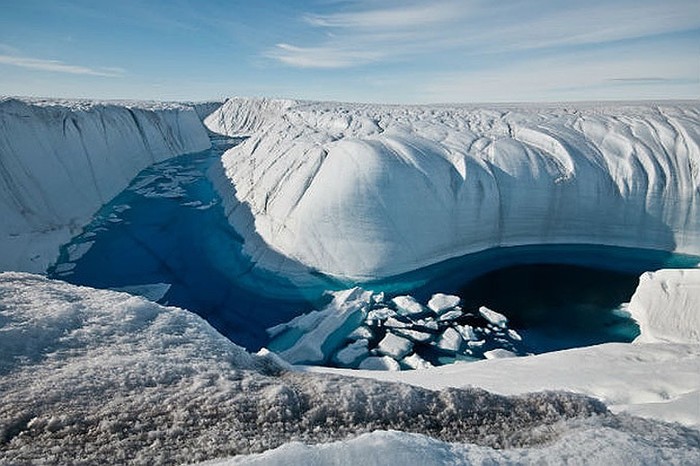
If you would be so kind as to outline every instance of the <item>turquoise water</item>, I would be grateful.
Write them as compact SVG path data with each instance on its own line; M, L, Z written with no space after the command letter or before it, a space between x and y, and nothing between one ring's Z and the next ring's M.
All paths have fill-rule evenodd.
M323 290L345 287L321 275L310 273L311 285L301 290L284 278L258 270L242 252L243 240L228 223L219 197L205 173L226 149L241 141L232 139L214 139L211 150L179 157L151 166L139 174L127 189L102 208L84 232L62 248L59 260L49 271L49 275L73 283L102 288L113 288L166 282L171 287L159 302L182 307L197 312L231 340L255 351L269 342L265 329L324 304ZM671 266L695 266L699 259L653 251L582 245L556 245L500 248L451 260L408 274L363 284L366 288L391 293L411 293L424 303L434 291L461 295L467 308L486 305L508 316L512 324L523 336L528 350L534 353L610 341L630 341L638 330L631 320L615 310L632 295L641 272Z

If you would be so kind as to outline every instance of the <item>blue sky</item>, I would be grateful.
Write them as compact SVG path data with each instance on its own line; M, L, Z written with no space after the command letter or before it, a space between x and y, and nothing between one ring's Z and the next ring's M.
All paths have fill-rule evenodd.
M696 99L700 97L700 0L589 0L582 2L559 0L436 0L432 1L260 0L0 0L0 94L12 95L173 100L204 100L236 95L392 103L545 101L632 99Z

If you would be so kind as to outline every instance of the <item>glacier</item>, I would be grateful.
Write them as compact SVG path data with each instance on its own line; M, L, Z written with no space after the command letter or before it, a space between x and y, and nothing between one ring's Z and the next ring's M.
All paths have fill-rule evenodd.
M205 120L210 129L232 135L249 134L249 140L224 154L221 166L211 175L226 205L230 222L245 237L247 252L259 266L293 276L301 266L331 276L360 281L393 276L467 254L503 246L567 244L593 244L657 250L697 255L700 251L700 110L695 102L546 105L440 106L390 106L350 104L236 99L229 101Z
M78 233L100 207L123 189L140 170L154 163L178 155L206 149L211 145L206 130L193 107L180 104L137 102L106 102L52 99L7 98L0 98L0 194L0 270L15 270L42 272L57 259L59 246Z
M1 98L0 111L0 270L43 272L58 256L58 249L87 225L95 212L128 185L143 167L210 147L209 132L247 137L208 172L225 204L228 221L240 235L251 265L282 279L337 290L418 271L450 259L499 251L506 258L525 246L534 255L577 249L591 264L615 268L629 257L598 254L589 245L635 248L661 259L665 252L700 255L700 123L698 102L456 106L392 106L239 98L201 103L100 102L51 99ZM700 276L697 269L648 269L625 310L639 323L640 335L632 344L610 343L518 358L499 358L437 367L406 348L426 337L416 330L397 327L375 355L365 328L354 326L356 315L399 326L425 303L437 315L453 318L457 296L390 299L408 289L387 289L386 303L402 309L378 309L385 298L370 298L369 313L350 307L319 330L329 346L300 337L299 353L324 354L332 346L337 360L360 370L290 365L265 348L254 355L222 336L195 314L122 292L81 287L27 273L0 273L0 462L61 464L81 462L182 463L239 455L228 461L242 463L308 462L312 459L371 462L370 454L403 455L406 461L506 461L655 462L700 463ZM172 285L155 279L127 285L123 291L155 297ZM474 338L476 329L452 325L443 345ZM92 247L88 231L81 242L67 246L72 261ZM400 364L419 369L397 372L362 369L398 369ZM319 314L311 314L304 329L313 329ZM246 267L238 278L258 276ZM357 342L342 348L341 337ZM497 314L481 312L499 323ZM247 322L262 320L251 313Z

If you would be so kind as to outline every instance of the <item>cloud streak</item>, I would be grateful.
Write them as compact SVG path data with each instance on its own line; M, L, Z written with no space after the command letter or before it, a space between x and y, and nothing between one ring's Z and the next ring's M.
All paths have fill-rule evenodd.
M696 29L700 28L700 4L695 0L668 0L662 3L655 0L625 0L614 2L594 0L583 5L575 2L563 3L552 0L515 1L496 3L478 0L463 2L443 0L439 1L402 2L393 6L378 8L369 7L327 14L307 14L302 19L316 31L326 33L313 43L280 43L264 54L289 66L309 68L336 68L361 66L381 60L388 61L413 60L427 54L448 54L455 59L490 53L526 52L536 50L608 43Z
M93 68L77 65L68 64L63 61L42 59L12 55L0 55L0 65L5 65L40 71L62 73L103 77L120 77L125 74L125 70L113 67L107 68Z

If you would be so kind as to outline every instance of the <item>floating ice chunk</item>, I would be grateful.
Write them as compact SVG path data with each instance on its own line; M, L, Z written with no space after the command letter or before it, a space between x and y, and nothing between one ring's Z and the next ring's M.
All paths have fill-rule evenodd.
M395 334L409 339L415 342L424 343L429 341L433 339L434 335L431 333L408 329L397 328L390 331Z
M400 366L398 362L391 358L387 356L370 356L363 360L359 365L359 369L368 370L396 371L400 371Z
M496 349L484 352L484 357L487 359L499 359L506 358L517 357L517 354L502 348L498 348Z
M155 283L153 284L147 284L137 285L115 288L110 288L115 291L125 292L134 295L141 296L151 301L157 302L162 299L169 290L172 284L162 283Z
M414 320L414 328L417 327L422 327L431 330L438 330L439 328L438 324L435 320L429 319L422 319L418 320Z
M372 296L372 301L376 304L383 303L385 299L385 294L383 291Z
M440 314L453 308L460 304L460 299L458 296L442 294L443 293L438 293L433 295L427 304L428 307L436 313Z
M87 253L94 243L94 241L86 241L88 242L76 243L72 244L67 248L69 259L69 261L74 262L79 259Z
M60 274L63 273L71 271L76 268L76 264L71 262L67 262L69 263L62 263L56 266L55 268L55 272Z
M398 296L392 299L392 301L397 308L397 312L401 315L413 315L420 314L424 312L423 306L419 303L411 296L406 295L404 296Z
M464 340L469 341L473 341L478 339L478 338L472 326L468 325L457 325L454 327Z
M467 341L467 344L469 348L478 348L482 347L485 343L485 340L478 340L474 341Z
M509 329L507 333L510 338L517 341L521 341L522 339L522 338L515 330L511 329Z
M393 357L394 359L399 360L411 352L413 348L413 343L409 340L391 333L387 332L385 337L380 341L377 347L377 351L382 354Z
M426 369L434 366L429 362L424 359L415 353L411 355L404 358L401 362L407 366L413 369Z
M349 334L347 338L350 340L369 339L373 337L373 334L370 328L363 326L358 327Z
M437 342L437 347L447 351L458 352L462 346L463 340L460 334L454 329L450 327L445 330L442 334Z
M412 325L411 324L404 322L401 321L393 317L391 317L384 321L384 327L393 328L408 328Z
M334 359L339 363L347 366L351 366L361 359L366 357L369 355L368 344L368 339L360 339L355 341L337 352Z
M462 310L457 308L457 309L450 310L441 315L438 319L440 321L447 321L454 320L462 316L463 313Z
M289 347L278 352L284 359L293 364L300 363L323 363L336 351L351 332L355 330L366 317L371 300L372 292L356 287L351 289L332 293L334 297L332 302L320 312L320 319L316 319L317 325L302 335ZM282 340L285 335L279 335Z
M505 316L495 311L491 310L484 306L479 308L479 313L489 322L494 325L498 327L504 328L507 326L508 320Z
M372 310L368 313L367 320L370 321L382 321L387 319L396 315L396 311L389 308L384 307Z

